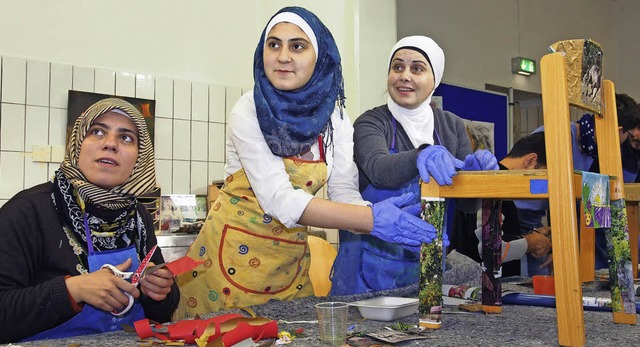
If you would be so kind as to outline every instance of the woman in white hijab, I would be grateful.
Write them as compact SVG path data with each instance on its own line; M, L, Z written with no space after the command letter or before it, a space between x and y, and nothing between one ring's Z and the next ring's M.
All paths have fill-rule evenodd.
M402 39L395 44L390 53L387 86L389 95L387 103L365 112L354 122L354 156L359 169L360 189L364 199L375 202L410 191L414 192L419 197L419 178L428 181L431 175L439 185L449 184L457 169L474 170L497 169L497 160L490 152L484 151L473 153L466 129L461 118L452 113L431 107L431 97L442 78L445 60L444 53L435 41L425 36L410 36ZM402 249L370 235L353 234L340 230L340 251L335 263L331 295L342 295L391 289L417 282L419 277L419 253ZM445 246L449 242L445 236Z

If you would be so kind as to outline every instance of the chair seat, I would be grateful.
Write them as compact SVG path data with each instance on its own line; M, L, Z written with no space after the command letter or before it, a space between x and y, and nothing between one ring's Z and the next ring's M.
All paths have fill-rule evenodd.
M307 240L309 245L311 260L309 274L313 287L315 296L327 296L330 292L332 283L330 279L331 270L335 259L337 255L336 249L327 241L319 237L310 235Z

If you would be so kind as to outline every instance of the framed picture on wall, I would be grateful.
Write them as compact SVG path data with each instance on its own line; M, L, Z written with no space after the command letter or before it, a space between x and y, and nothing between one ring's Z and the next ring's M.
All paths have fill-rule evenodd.
M161 200L160 223L160 233L175 232L182 227L204 221L206 217L206 195L180 194L171 194L169 195L162 195Z
M195 196L196 202L196 215L198 220L203 220L206 218L208 210L207 209L207 196L205 195L197 195Z
M478 121L474 121L463 119L463 121L466 127L467 133L470 139L473 151L480 149L484 149L488 150L493 153L495 153L495 149L494 138L495 134L494 127L495 129L494 123L488 122Z
M124 100L130 103L138 109L145 120L152 143L154 142L155 105L155 100L143 99L142 98L126 97L103 94L69 90L68 109L68 115L66 137L66 142L68 142L69 137L76 119L90 106L100 100L107 98L116 97Z

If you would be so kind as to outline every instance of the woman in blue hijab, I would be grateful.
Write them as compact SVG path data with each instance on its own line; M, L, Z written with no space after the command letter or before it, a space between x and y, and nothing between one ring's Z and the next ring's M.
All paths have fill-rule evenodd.
M271 299L288 300L313 294L309 273L310 259L306 226L347 229L369 234L415 251L422 242L430 242L435 236L435 229L417 216L419 204L412 204L415 195L409 194L373 204L363 200L358 191L358 172L353 160L353 128L344 110L344 92L339 51L331 33L314 14L301 7L286 7L277 12L270 20L263 31L254 56L254 91L243 95L233 108L228 126L226 177L219 196L212 206L205 224L188 254L195 259L206 261L201 271L178 277L182 295L174 320L237 306L244 307L265 303ZM314 196L326 183L328 200Z

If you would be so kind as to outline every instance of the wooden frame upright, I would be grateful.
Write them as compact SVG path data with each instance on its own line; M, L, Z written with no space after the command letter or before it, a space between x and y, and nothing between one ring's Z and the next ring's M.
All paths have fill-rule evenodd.
M563 346L584 346L586 342L579 261L579 252L576 209L576 201L581 195L581 175L574 174L573 165L567 80L566 75L565 59L561 53L550 53L541 58L541 73L543 106L547 155L547 170L462 172L453 177L453 184L449 186L438 186L434 180L422 185L422 196L450 198L536 199L549 199L551 223L553 227L552 237L553 247L558 335L559 344ZM612 82L606 80L602 82L604 106L603 117L597 117L596 134L599 151L601 173L621 178L612 180L611 189L611 199L616 200L624 196L624 188L622 182L622 173L614 87ZM613 317L614 323L635 324L637 315L620 312L614 312ZM533 181L548 181L548 191L531 188L540 186ZM595 268L591 264L591 272Z

